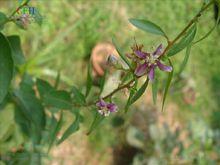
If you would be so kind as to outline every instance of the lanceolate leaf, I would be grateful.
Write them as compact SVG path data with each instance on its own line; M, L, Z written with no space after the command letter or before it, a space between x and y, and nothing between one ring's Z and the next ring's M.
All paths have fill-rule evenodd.
M42 132L44 129L46 122L44 108L41 103L33 93L29 93L29 92L18 89L19 90L15 90L14 94L15 94L16 101L21 111L20 113L24 114L24 116L29 122L30 125L28 127L30 130L30 136L31 136L34 143L39 144L41 139L42 133Z
M197 27L196 29L196 24L194 24L191 29L189 29L185 35L178 43L173 45L167 53L167 56L172 56L176 54L182 50L190 44L191 44L191 43L193 40L196 34Z
M49 152L51 148L54 143L55 139L56 139L57 135L61 129L61 128L63 121L63 112L61 111L60 117L58 121L57 121L53 115L52 114L51 124L52 130L50 130L51 134L50 132L50 138L49 136L50 141L49 148L48 147L48 152Z
M165 33L159 26L152 22L147 20L137 19L129 19L130 23L137 27L138 28L142 30L153 34L165 36L166 38L166 34Z
M15 93L15 94L22 106L23 110L26 115L35 125L39 126L44 127L45 123L45 116L43 107L38 99L33 95L20 90L16 90Z
M163 96L162 105L162 112L164 107L164 106L167 94L169 90L170 85L172 80L174 69L172 64L170 60L169 59L170 67L171 65L173 69L172 70L169 74L168 72L168 79L167 79L165 88Z
M130 105L131 100L134 95L135 94L138 82L136 78L135 80L135 84L134 85L130 90L130 94L125 107L125 113L128 111L129 107L131 104Z
M13 36L8 36L7 38L11 46L12 50L12 56L13 60L16 65L20 65L25 63L25 60L24 55L22 50L21 45L20 37L16 35L11 35Z
M43 99L43 98L45 94L51 92L49 91L53 91L55 89L46 81L41 79L37 79L36 83L38 91L42 99Z
M60 140L59 140L57 144L59 144L63 142L65 140L71 135L77 131L79 130L80 118L80 114L78 114L80 113L76 114L76 116L75 120L67 129L64 133Z
M78 104L83 105L86 103L85 98L85 97L79 90L78 88L77 90L77 88L73 86L72 88L73 100L74 102Z
M152 95L154 104L156 104L157 99L158 85L158 80L156 77L152 85Z
M47 93L43 96L43 102L47 105L49 105L57 108L64 109L71 109L72 106L70 94L68 92L61 90L55 90L51 91Z
M86 95L87 97L92 87L92 81L91 68L90 64L89 63L87 70L87 78L86 91Z
M101 115L96 111L95 114L94 120L93 121L87 134L87 135L91 134L94 129L97 128L98 125L102 122L105 117Z
M138 100L144 93L148 85L149 80L148 77L144 83L140 88L134 95L130 101L129 104L129 106Z
M177 78L179 75L180 75L185 68L187 64L189 58L192 45L191 43L188 47L187 45L185 56L179 70Z
M112 42L114 45L118 53L122 59L128 66L130 68L132 68L130 63L126 57L123 53L119 46L118 45L115 39L116 38L112 38Z
M11 49L9 44L7 40L3 34L1 32L0 34L0 69L1 67L0 76L0 103L2 102L6 95L8 91L13 74L14 65L13 62Z

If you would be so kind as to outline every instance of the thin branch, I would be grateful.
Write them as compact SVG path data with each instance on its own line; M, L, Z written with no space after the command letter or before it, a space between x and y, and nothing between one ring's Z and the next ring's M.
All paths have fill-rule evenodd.
M104 99L104 100L111 97L117 92L125 88L129 88L130 87L130 83L131 85L134 81L134 79L132 79L132 80L128 82L128 83L121 86L120 86L109 94L102 98Z
M160 57L161 57L166 54L166 53L176 42L177 41L181 38L190 27L196 22L199 17L201 17L202 13L211 6L214 2L213 0L211 2L201 8L199 12L194 16L186 26L177 36L173 41L169 42L167 46Z

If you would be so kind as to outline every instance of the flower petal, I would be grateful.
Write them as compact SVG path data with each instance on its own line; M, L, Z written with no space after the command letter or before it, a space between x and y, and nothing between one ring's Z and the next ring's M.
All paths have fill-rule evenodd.
M172 67L170 66L165 65L163 64L159 61L157 61L157 66L158 66L160 70L168 72L171 72L172 71Z
M153 56L157 55L161 55L162 53L161 49L162 51L162 45L161 43L153 53Z
M152 81L154 80L155 73L154 69L155 71L155 66L152 66L150 69L149 74L148 72L148 76L151 82Z
M135 70L135 75L140 76L144 75L146 71L147 67L147 63L143 63L145 64L138 65L136 69Z
M106 106L107 105L103 99L100 99L96 104L97 107L102 108Z
M137 56L142 59L145 59L147 57L148 53L143 52L139 50L136 50L134 51Z
M110 112L117 112L117 108L118 108L114 103L111 103L107 104L107 107Z

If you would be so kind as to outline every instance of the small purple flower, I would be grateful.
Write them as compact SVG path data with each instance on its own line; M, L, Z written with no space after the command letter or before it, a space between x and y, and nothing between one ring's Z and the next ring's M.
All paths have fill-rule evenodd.
M147 70L148 65L145 61L143 64L139 64L136 69L135 71L135 75L137 75L139 77L145 74Z
M126 54L128 58L132 59L133 61L138 62L141 60L145 59L149 54L149 53L143 51L142 48L143 50L143 45L141 45L133 44L135 45L131 47L131 48L133 52L128 54Z
M162 44L160 44L154 52L150 54L147 54L145 58L143 58L144 62L144 63L138 65L135 70L135 75L140 76L138 77L145 75L143 74L148 73L148 76L151 81L153 81L155 73L156 66L157 67L163 71L170 72L172 71L172 67L170 66L164 65L159 58L161 56L162 52ZM138 52L138 53L140 56L140 57L144 57L143 52L142 53Z
M145 59L149 54L149 53L144 52L140 50L135 50L134 52L137 57L141 59Z
M117 112L118 107L113 103L107 103L102 99L100 99L96 104L97 108L98 106L98 111L101 115L105 116L109 116L110 113Z

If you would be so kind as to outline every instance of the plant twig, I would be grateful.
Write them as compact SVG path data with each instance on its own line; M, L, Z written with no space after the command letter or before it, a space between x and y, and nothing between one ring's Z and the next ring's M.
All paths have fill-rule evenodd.
M109 94L103 97L104 100L111 97L117 92L125 88L129 88L130 87L130 83L131 85L134 81L134 79L132 79L132 80L125 84L121 86L120 86Z
M203 6L200 10L190 21L186 26L177 36L174 40L169 42L167 46L164 50L161 56L159 57L161 57L166 54L166 53L176 42L177 41L182 37L185 33L197 20L202 14L205 10L209 8L214 2L213 0L212 1L207 4L208 5Z

